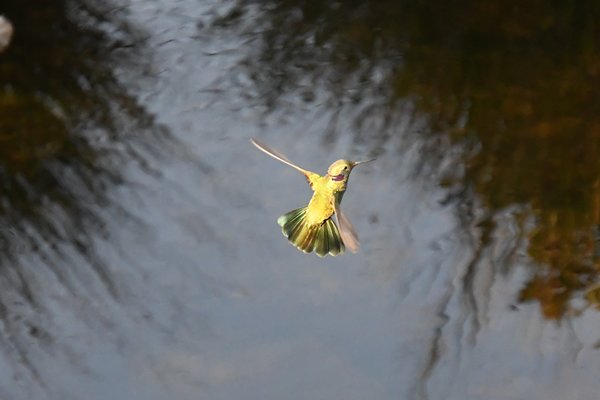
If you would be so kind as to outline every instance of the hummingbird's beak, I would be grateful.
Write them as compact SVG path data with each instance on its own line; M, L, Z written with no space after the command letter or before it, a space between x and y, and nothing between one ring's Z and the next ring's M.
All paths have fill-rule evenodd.
M356 167L358 165L368 163L376 160L375 158L373 159L363 161L353 162L352 164L352 168Z

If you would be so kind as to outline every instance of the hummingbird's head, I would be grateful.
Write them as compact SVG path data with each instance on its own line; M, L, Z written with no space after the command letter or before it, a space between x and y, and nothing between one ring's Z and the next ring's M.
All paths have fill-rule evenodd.
M331 164L328 170L328 176L334 181L345 181L348 177L353 168L357 165L372 161L374 160L371 160L355 162L347 160L340 159Z

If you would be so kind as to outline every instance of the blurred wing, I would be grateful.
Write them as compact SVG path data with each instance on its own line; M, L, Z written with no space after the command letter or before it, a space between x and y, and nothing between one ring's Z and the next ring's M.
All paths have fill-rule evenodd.
M276 151L257 141L253 138L251 138L252 144L265 153L270 156L294 168L302 173L307 177L312 174L315 174L312 172L304 169L293 163L286 157L282 154Z
M340 203L336 201L335 208L335 214L336 214L340 232L340 235L344 244L351 252L356 253L359 247L359 242L358 237L354 228L350 221L342 211Z

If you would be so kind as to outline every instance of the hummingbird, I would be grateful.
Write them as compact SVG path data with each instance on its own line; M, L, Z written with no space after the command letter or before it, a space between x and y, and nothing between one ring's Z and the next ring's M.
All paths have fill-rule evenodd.
M346 190L350 172L358 165L373 161L374 159L356 162L343 159L333 162L328 168L327 173L323 176L300 167L290 161L287 157L252 138L252 144L268 155L294 168L305 176L313 192L312 198L307 206L295 209L280 216L277 221L281 228L283 234L295 247L306 253L314 252L321 257L328 255L336 256L343 253L346 248L353 252L357 252L359 245L358 237L350 221L341 210L341 201ZM339 229L334 220L334 215L339 225Z

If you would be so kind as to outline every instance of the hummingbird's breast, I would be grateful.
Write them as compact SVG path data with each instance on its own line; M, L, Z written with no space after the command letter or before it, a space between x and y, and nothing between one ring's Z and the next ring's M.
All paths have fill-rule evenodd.
M306 221L310 224L320 225L322 223L333 215L335 211L335 195L337 186L332 186L326 175L314 183L313 186L314 193L307 207Z
M334 205L334 196L321 193L315 192L312 197L307 208L306 220L309 224L320 225L324 221L329 218L333 215L335 210Z

